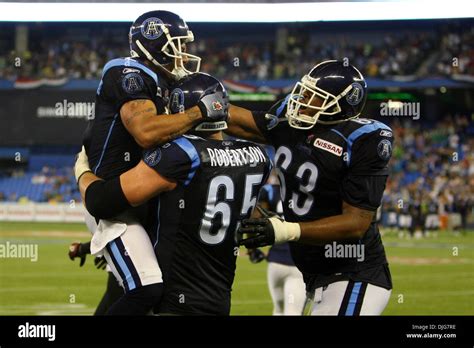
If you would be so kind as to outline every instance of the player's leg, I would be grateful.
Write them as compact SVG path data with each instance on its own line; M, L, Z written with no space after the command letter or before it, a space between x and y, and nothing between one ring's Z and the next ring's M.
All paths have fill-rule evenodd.
M284 315L302 315L303 308L305 301L306 295L305 284L301 273L296 266L285 266L288 267L288 274L284 281Z
M342 281L333 283L324 288L320 288L316 289L312 315L331 315L348 316L371 315L380 315L386 307L391 294L391 290L369 284L365 282L355 282L350 280L348 281Z
M366 283L366 288L365 293L359 315L381 315L388 303L391 294L391 290L369 284Z
M144 228L139 224L129 224L125 233L114 240L108 243L104 255L113 272L120 284L125 290L125 294L116 302L112 306L107 313L109 315L144 315L149 313L153 307L161 300L162 292L162 274L159 266L150 240Z
M122 296L124 295L124 290L119 284L116 278L112 272L108 270L108 276L106 292L104 294L94 314L94 315L98 316L105 315L110 307Z
M314 302L312 310L311 315L315 316L328 315L338 315L344 298L344 296L348 287L349 281L341 281L330 284L326 287L320 287L315 290L314 298Z
M283 315L284 303L284 299L283 282L285 270L283 269L283 265L273 262L268 262L267 275L268 286L273 303L273 315Z

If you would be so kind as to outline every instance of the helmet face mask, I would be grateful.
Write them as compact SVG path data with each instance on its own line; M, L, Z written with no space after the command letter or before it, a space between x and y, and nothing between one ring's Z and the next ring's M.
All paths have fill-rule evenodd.
M317 123L327 125L340 123L358 117L365 103L365 81L359 71L351 66L348 67L337 61L327 61L317 65L295 85L291 93L288 98L286 116L291 127L304 130L311 129Z
M162 51L165 55L173 59L174 61L174 67L171 73L177 77L178 80L185 76L190 74L199 72L200 68L201 58L195 55L183 51L183 48L186 43L194 41L194 36L192 31L188 30L186 36L182 36L172 37L168 35L168 39L167 43L163 46Z
M313 78L305 74L301 81L297 82L291 93L288 101L287 116L292 127L300 129L310 129L317 123L320 116L323 115L333 115L339 113L341 109L338 102L342 95L335 96L317 87ZM310 110L315 112L311 115L299 111L302 107L304 111ZM315 100L318 98L324 102L319 106L315 105Z
M185 23L181 18L173 13L165 11L153 11L140 16L130 28L129 36L130 48L132 57L138 57L146 59L168 72L177 80L185 76L199 71L200 67L201 57L187 53L183 49L186 43L194 41L194 36Z

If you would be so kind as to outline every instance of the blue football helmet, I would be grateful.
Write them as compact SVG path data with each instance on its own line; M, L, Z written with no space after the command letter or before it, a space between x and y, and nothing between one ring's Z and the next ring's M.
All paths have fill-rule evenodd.
M325 124L337 124L358 117L363 109L367 96L367 84L362 74L353 66L342 61L330 60L321 63L317 65L295 85L291 93L288 98L287 111L286 115L290 126L299 129L311 129L316 123Z
M227 101L224 106L217 102L212 106L217 110L225 109L229 107L228 102L229 97L225 88L221 82L211 75L204 73L194 73L183 78L170 88L171 92L169 96L169 109L172 114L181 113L188 109L197 105L203 95L218 92L222 93L223 98ZM196 131L203 131L212 132L227 129L227 121L220 121L218 122L202 122L193 129Z
M168 71L177 79L181 78L189 74L199 71L200 67L201 58L183 51L184 46L186 43L194 41L194 36L183 19L174 13L167 11L152 11L143 14L135 20L130 29L129 34L129 40L131 56L148 60L155 65L163 68ZM173 64L171 69L166 69L163 65Z

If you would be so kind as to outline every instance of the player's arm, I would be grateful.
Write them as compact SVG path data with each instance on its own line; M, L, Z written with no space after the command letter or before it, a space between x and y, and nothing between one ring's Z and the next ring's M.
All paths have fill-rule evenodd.
M139 99L127 102L121 107L120 112L121 120L125 127L139 145L143 148L149 148L169 141L183 134L203 120L203 117L200 110L197 106L191 108L180 114L166 115L168 114L157 115L157 111L155 105L151 100L145 99Z
M241 228L237 233L237 240L240 245L244 245L248 248L253 248L266 245L291 241L298 241L307 244L321 245L333 241L352 240L362 238L372 222L375 212L352 206L343 201L343 209L342 214L308 222L287 222L277 217L242 220Z
M176 183L171 180L164 177L141 161L135 167L124 173L119 177L108 180L103 180L90 171L86 155L83 150L79 155L75 167L75 173L82 198L88 211L95 217L101 219L108 219L121 213L131 206L137 206L144 203L153 197L163 192L172 190L176 187Z
M307 244L323 244L335 240L345 240L358 239L362 238L372 222L376 211L371 211L356 207L351 205L346 202L343 202L342 209L342 214L310 222L298 223L301 230L299 240L300 241Z
M228 134L237 138L239 138L260 143L269 143L265 136L260 130L257 125L255 121L253 112L244 108L240 107L230 104L229 111L229 117L227 121L228 128L224 131Z
M149 148L169 141L184 133L202 121L220 121L228 115L228 109L214 110L212 104L218 102L223 105L228 102L223 100L223 94L211 89L206 91L201 97L197 106L190 108L182 113L173 115L161 114L157 115L158 111L154 101L164 106L166 100L157 100L157 80L145 70L135 74L124 73L122 67L116 67L108 71L102 79L100 90L104 98L113 102L119 111L121 120L124 126L142 148Z

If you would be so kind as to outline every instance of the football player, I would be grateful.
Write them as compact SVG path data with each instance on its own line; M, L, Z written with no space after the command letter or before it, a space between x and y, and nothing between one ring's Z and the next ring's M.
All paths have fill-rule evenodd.
M119 179L103 181L88 169L87 159L82 153L76 164L76 174L79 179L79 186L88 210L95 216L100 218L121 213L124 209L142 204L159 194L155 211L158 216L154 229L156 233L156 250L159 263L163 271L164 285L164 296L157 311L162 314L195 315L228 315L230 311L231 288L233 282L238 251L234 239L234 234L241 220L249 217L256 204L260 189L266 181L272 165L262 146L245 141L224 141L221 130L228 126L223 122L202 123L193 130L193 135L185 135L163 145L145 151L142 160L132 169L120 175ZM170 97L170 108L172 112L178 112L196 104L209 87L226 95L225 89L219 81L206 74L193 74L179 82L172 91ZM228 103L219 105L216 101L214 105L217 109L228 108Z
M212 107L213 103L224 103L211 89L201 95L198 103L190 109L175 115L169 115L166 109L168 86L183 76L199 69L200 58L186 53L186 43L193 41L193 35L184 20L177 15L167 11L152 11L139 16L130 28L129 37L131 57L114 59L110 61L104 66L101 80L96 93L95 116L89 123L83 142L93 172L103 178L119 180L119 176L139 163L142 150L171 140L205 120L223 120L227 115L224 109L217 110ZM104 253L111 268L126 292L124 296L109 309L109 314L146 314L153 305L159 301L161 294L162 275L147 233L142 227L147 217L149 206L144 206L137 209L129 209L120 216L105 216L109 218L115 217L114 221L101 220L98 224L99 233L92 229L93 237L91 247L92 252L96 255ZM106 204L116 204L115 200ZM189 67L194 63L194 68Z
M306 308L314 315L380 315L388 302L391 293L392 283L384 248L374 216L382 197L388 175L388 164L392 151L393 133L389 127L375 120L360 118L367 96L366 80L354 66L338 61L324 61L316 66L295 85L291 93L266 113L253 112L234 106L230 108L228 133L236 137L249 139L273 145L276 150L274 162L281 182L281 192L285 221L276 217L244 220L236 236L238 243L250 248L289 241L293 259L303 274L308 293L314 298L313 310Z

